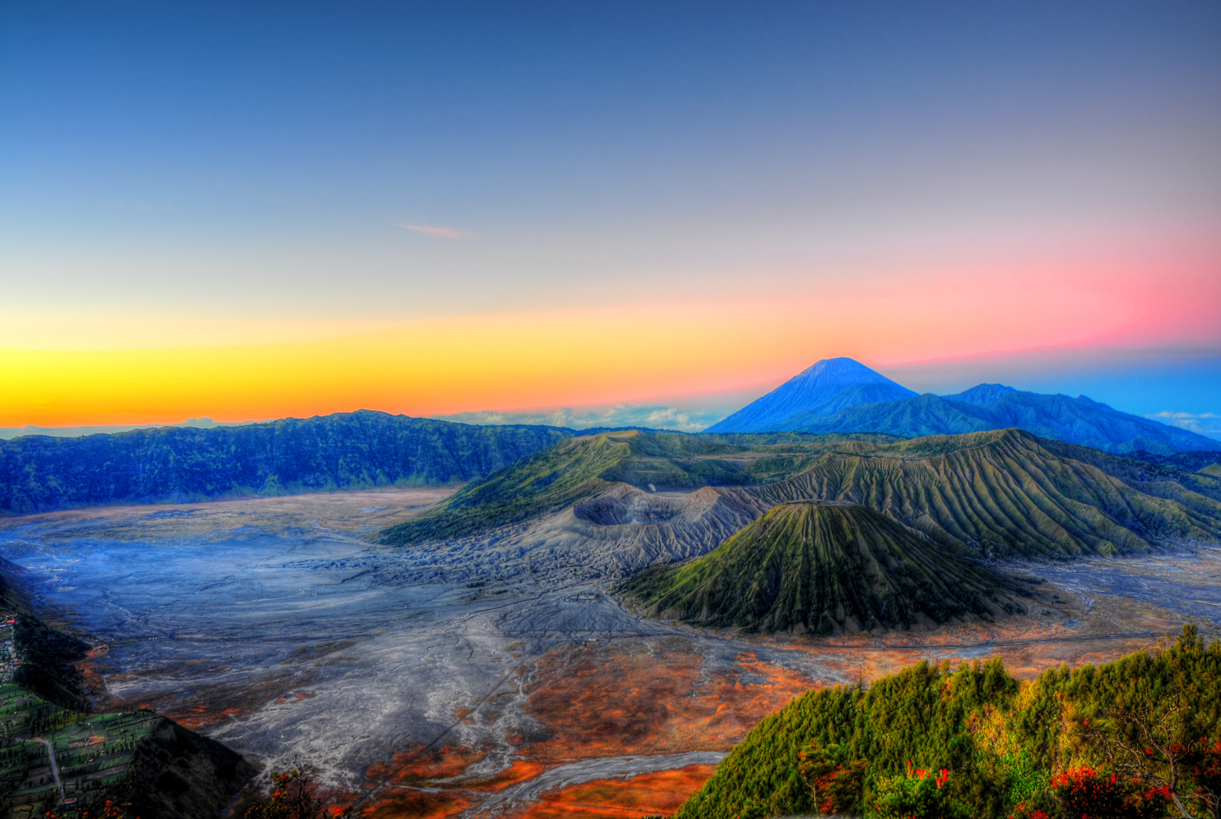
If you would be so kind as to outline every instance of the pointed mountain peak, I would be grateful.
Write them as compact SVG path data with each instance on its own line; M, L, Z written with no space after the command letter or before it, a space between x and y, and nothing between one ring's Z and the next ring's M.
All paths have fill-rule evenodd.
M717 433L755 432L773 427L794 415L833 414L849 406L915 397L917 394L849 357L821 360L761 398L706 431Z

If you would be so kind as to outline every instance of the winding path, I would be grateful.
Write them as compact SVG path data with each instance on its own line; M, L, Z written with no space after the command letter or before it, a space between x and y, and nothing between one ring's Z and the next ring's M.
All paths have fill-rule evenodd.
M57 803L56 808L64 801L65 797L64 789L58 772L58 768L52 744L48 740L36 737L31 740L42 744L46 747L50 763L51 770L59 796L59 803Z

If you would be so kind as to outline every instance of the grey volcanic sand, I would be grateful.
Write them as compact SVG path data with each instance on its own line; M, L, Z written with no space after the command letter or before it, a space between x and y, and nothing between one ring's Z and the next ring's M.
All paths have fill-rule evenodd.
M283 765L296 753L320 767L330 783L354 785L372 763L386 763L394 752L435 742L494 749L468 773L473 777L494 773L508 764L514 749L507 736L544 736L547 729L520 709L537 659L552 649L622 638L647 639L686 633L630 614L587 577L601 573L544 549L508 555L467 545L449 550L408 551L382 548L344 532L302 525L295 515L260 517L255 525L233 527L227 517L211 531L207 519L220 504L164 511L143 507L11 521L0 530L0 553L28 571L26 579L39 600L109 648L100 665L110 697L177 715L238 709L228 719L204 723L199 730L270 766ZM635 757L583 764L550 777L564 783L687 765L686 755L651 760ZM742 647L712 639L703 653L730 666ZM470 579L462 583L438 582L438 569ZM475 708L474 714L460 721L455 712Z
M1198 620L1203 629L1209 621L1215 626L1221 624L1221 548L1198 544L1192 551L1121 559L1090 558L1066 562L1021 565L1023 571L1040 576L1066 590L1080 594L1085 600L1088 613L1094 600L1103 597L1124 598L1156 605Z
M388 521L385 511L433 502L445 493L409 491L218 503L189 507L134 507L11 519L0 525L0 554L28 571L28 584L42 602L110 649L99 662L109 696L134 704L150 703L164 713L208 717L198 729L271 768L300 754L334 784L359 785L371 763L388 763L395 752L434 743L491 749L462 779L491 775L509 764L518 744L546 736L549 729L521 708L544 653L593 641L684 639L705 658L704 673L731 667L742 650L825 683L853 681L862 661L851 646L763 640L642 620L606 593L612 579L660 557L654 543L639 536L597 538L597 553L588 553L590 540L559 518L531 534L421 549L389 549L371 545L368 533ZM1023 571L1056 580L1065 596L1116 597L1155 604L1193 618L1221 619L1221 552L1205 551L1184 556L1023 566ZM572 762L488 799L487 808L515 805L558 785L716 761L715 753L612 757ZM1075 627L1068 613L1057 611L1060 638ZM929 645L928 656L963 656L963 652Z

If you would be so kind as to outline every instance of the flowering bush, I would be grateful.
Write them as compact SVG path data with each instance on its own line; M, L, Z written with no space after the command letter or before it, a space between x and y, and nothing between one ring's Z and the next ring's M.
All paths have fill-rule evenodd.
M1184 760L1185 774L1191 784L1189 799L1203 809L1207 815L1216 818L1221 816L1221 739L1211 739L1205 735L1189 745Z
M934 775L930 770L914 768L910 760L907 764L907 776L879 779L875 807L879 819L956 819L964 814L963 809L949 798L947 784L950 778L949 769L942 769Z
M1015 809L1014 813L1010 814L1009 819L1050 819L1050 815L1042 809L1023 803L1018 803Z
M1150 819L1164 815L1168 805L1169 792L1166 788L1141 788L1141 781L1100 772L1086 765L1057 774L1052 779L1051 786L1068 819Z
M70 811L57 813L52 811L45 812L44 819L125 819L127 814L123 806L111 800L106 800L99 810L94 811L87 808L74 812Z
M273 771L272 776L273 787L270 799L265 803L249 807L243 819L324 819L329 816L346 816L347 812L338 811L331 806L330 801L317 795L317 789L308 772L300 768L294 768L286 772Z

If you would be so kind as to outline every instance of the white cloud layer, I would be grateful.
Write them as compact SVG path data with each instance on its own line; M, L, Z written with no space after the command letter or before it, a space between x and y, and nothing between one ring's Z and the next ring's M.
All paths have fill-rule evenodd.
M1221 415L1210 413L1195 414L1183 412L1166 411L1145 416L1152 419L1206 436L1221 439Z
M654 405L629 405L623 404L596 411L562 408L546 411L518 413L490 411L470 412L433 416L441 420L479 425L533 424L566 427L574 429L586 429L594 427L641 427L689 432L698 432L726 417L727 413L718 410L684 409Z

